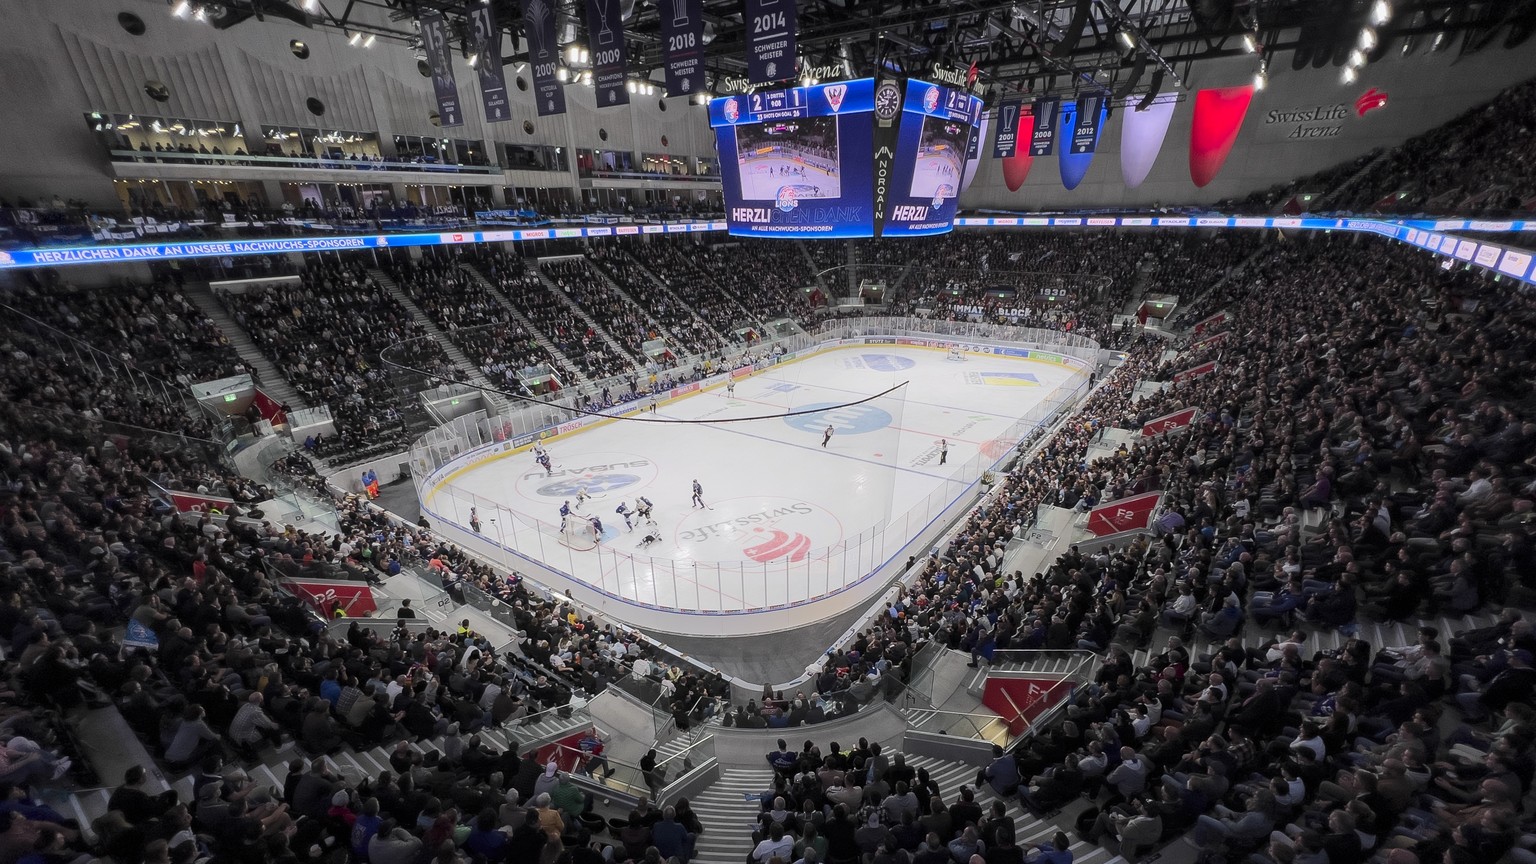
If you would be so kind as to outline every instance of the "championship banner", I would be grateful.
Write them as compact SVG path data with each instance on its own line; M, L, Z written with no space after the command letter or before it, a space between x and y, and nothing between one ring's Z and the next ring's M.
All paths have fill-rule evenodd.
M444 19L439 12L422 13L419 20L423 45L432 74L432 81L437 103L440 125L444 127L456 127L464 124L453 71L451 50L448 45Z
M501 55L502 35L495 18L494 6L487 4L477 4L470 7L468 13L471 29L473 50L478 58L475 68L477 73L486 120L490 122L503 122L511 119L510 107Z
M1062 182L1066 189L1073 190L1080 185L1093 161L1096 149L1097 138L1107 114L1107 106L1102 96L1083 97L1072 104L1062 106L1059 115L1058 126L1062 144L1058 150L1058 159Z
M790 78L796 74L795 61L797 54L797 13L795 0L744 0L744 21L748 28L748 82L752 84L771 83Z
M283 584L308 604L319 614L328 620L334 617L338 608L348 617L362 617L378 610L369 585L339 580L312 580L286 579Z
M900 139L901 108L905 97L904 79L883 79L877 83L875 93L875 119L873 133L873 221L873 237L880 237L883 231L888 202L893 192L892 186L893 166Z
M586 0L588 29L596 103L598 108L625 105L629 103L626 82L627 53L625 43L622 16L619 0Z
M1142 427L1141 433L1142 437L1151 437L1183 429L1191 424L1198 412L1197 408L1189 407L1162 416L1149 421Z
M706 86L702 32L703 24L701 0L668 0L663 6L658 6L663 40L663 53L667 96L683 96L704 91Z
M972 130L968 145L967 157L960 186L960 193L964 193L972 183L979 169L981 144L985 139L988 131L990 117L982 112L978 126Z
M556 11L550 0L520 0L529 50L537 111L540 116L565 114L566 106L563 87L556 77L559 60L559 49L556 37Z
M1147 530L1152 522L1153 515L1162 499L1163 493L1159 491L1146 493L1106 503L1090 510L1087 529L1098 537L1129 531Z
M1204 338L1190 344L1186 351L1195 351L1213 345L1217 344L1231 336L1231 331L1223 331L1223 332Z
M1225 323L1229 317L1227 311L1223 310L1205 318L1195 324L1192 329L1193 335L1202 335L1206 330L1210 330Z
M1013 156L1018 145L1018 136L1020 113L1022 109L1022 100L1013 99L1000 102L997 109L998 129L993 149L993 159L1005 159Z
M1052 154L1057 129L1060 122L1060 99L1056 97L1046 97L1035 101L1032 113L1034 118L1029 151L1033 158Z
M1107 101L1103 95L1090 95L1081 97L1075 103L1075 124L1069 139L1070 153L1074 155L1093 154L1096 149L1096 144L1104 122L1107 116Z
M1002 160L1002 167L1005 184L1010 192L1017 192L1026 180L1032 166L1031 148L1027 143L1032 139L1034 124L1032 106L1023 103L1020 108L1016 133L1017 145L1012 155Z
M1176 374L1173 378L1174 383L1181 383L1216 372L1217 366L1216 361L1209 361Z

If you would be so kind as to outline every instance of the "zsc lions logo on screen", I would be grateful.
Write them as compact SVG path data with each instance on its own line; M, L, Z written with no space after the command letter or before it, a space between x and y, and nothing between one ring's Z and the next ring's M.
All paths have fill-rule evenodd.
M727 100L723 106L723 114L727 122L734 124L740 119L740 108L737 100L733 98Z
M523 497L553 501L557 506L560 501L573 498L580 489L591 495L614 495L629 491L637 492L655 480L658 471L652 461L634 454L607 452L563 456L551 450L554 462L552 471L548 474L525 453L508 458L520 461L517 484L518 491Z
M776 196L776 205L779 210L787 213L792 211L798 207L799 201L799 194L795 186L787 185L779 189Z
M940 99L939 87L931 86L924 92L923 103L925 112L930 113L937 109Z

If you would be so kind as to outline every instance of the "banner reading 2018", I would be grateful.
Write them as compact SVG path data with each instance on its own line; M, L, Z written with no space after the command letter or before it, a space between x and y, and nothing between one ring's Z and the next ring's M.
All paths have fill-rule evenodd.
M704 63L703 26L701 0L664 0L658 6L661 22L666 89L668 96L685 96L704 91L706 84Z
M748 52L748 80L753 84L770 83L791 78L795 75L797 16L795 0L744 0L744 21L747 28Z

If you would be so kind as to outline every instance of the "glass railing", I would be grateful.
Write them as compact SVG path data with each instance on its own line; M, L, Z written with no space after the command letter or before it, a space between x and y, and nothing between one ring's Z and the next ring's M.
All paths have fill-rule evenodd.
M166 151L110 150L111 161L192 165L372 171L404 171L485 175L500 175L504 169L497 166L447 164L427 161L398 161L379 159L342 159L326 157L288 157L192 153Z
M689 738L686 746L657 762L656 780L661 784L660 797L667 797L665 789L680 781L691 771L716 758L715 736L700 726Z

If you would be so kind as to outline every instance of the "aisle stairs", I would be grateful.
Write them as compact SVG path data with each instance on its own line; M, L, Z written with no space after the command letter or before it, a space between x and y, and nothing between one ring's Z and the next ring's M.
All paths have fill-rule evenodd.
M562 377L574 375L575 381L563 381L567 385L593 385L591 381L568 356L563 353L548 336L520 311L514 303L482 273L475 267L464 262L460 267L484 288L506 309L514 321L524 329L561 367L557 371Z
M600 325L548 275L536 264L530 271L535 274L548 291L565 303L574 313L583 322L615 351L618 356L641 368L645 365L641 358L637 358L604 328Z
M219 300L206 281L190 281L184 287L185 293L200 310L217 325L246 366L253 371L253 377L261 390L275 400L295 410L307 407L304 401L271 360L266 357L246 332Z

